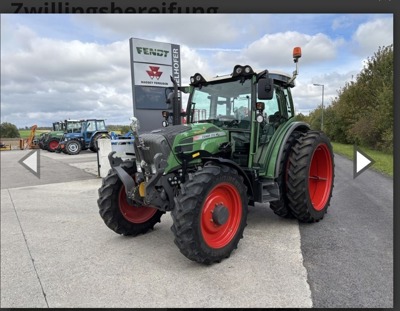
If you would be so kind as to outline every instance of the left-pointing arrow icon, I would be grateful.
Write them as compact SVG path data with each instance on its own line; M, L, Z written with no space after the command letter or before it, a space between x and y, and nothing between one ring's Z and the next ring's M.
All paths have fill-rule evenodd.
M38 178L40 178L40 150L33 150L21 159L18 162L32 173Z

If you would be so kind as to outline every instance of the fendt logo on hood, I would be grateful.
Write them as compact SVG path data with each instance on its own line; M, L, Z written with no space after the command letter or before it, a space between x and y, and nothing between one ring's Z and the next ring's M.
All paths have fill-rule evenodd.
M152 80L155 76L158 81L162 74L163 73L159 71L160 67L154 66L149 66L150 70L146 70L147 73L150 77Z

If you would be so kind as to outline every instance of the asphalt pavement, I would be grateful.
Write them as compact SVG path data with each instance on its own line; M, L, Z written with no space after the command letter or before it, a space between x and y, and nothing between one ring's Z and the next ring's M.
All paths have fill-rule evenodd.
M353 163L341 156L335 154L335 185L331 202L327 215L321 222L313 224L300 224L302 246L301 248L304 259L304 264L307 269L309 282L312 292L313 306L323 308L327 306L335 308L393 308L393 179L369 169L353 180Z
M334 193L328 214L320 223L300 226L297 221L280 218L272 213L267 204L251 207L244 236L230 258L211 266L203 266L189 260L181 254L173 242L173 235L170 229L172 222L170 215L166 214L152 232L134 238L119 236L106 227L99 215L96 201L101 181L97 176L96 154L89 152L73 156L41 152L41 179L37 178L17 162L27 151L1 152L1 308L34 307L66 308L73 307L113 308L148 307L199 307L270 308L393 307L393 180L370 170L366 171L356 179L352 180L352 162L336 155L336 179Z

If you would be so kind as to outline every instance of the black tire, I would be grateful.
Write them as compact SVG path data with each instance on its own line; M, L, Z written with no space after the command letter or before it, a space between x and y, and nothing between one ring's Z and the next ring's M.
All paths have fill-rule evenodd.
M96 152L98 151L97 142L98 139L103 137L106 138L110 139L112 137L109 134L105 133L98 133L93 137L92 142L90 148L90 149L92 152Z
M148 207L137 207L129 205L126 199L125 189L123 184L116 173L111 169L106 177L102 181L102 186L98 189L99 197L97 201L100 215L105 223L110 229L119 234L136 236L136 235L145 233L149 230L153 228L156 223L160 222L161 216L165 213L156 209ZM124 167L128 174L132 175L136 173L136 167Z
M242 238L247 219L248 207L247 188L243 183L243 179L235 170L225 166L211 165L205 166L194 174L191 179L183 184L183 190L175 199L175 207L172 211L173 224L171 228L175 237L174 241L183 255L194 261L205 264L212 264L230 256L231 252L236 249L240 239Z
M53 138L49 140L47 144L47 150L50 152L55 152L57 148L59 143L59 139L55 138Z
M316 131L309 131L298 138L292 149L292 152L289 157L287 188L288 205L293 215L301 222L316 222L322 219L327 211L331 200L334 181L334 157L331 144L328 138L324 133Z
M295 130L289 137L285 144L282 158L280 164L278 179L279 190L281 195L279 200L277 201L270 202L270 207L276 215L286 218L294 218L288 205L287 190L286 182L287 176L287 166L291 152L291 150L297 139L301 136L301 132Z
M68 154L71 155L75 155L79 154L82 148L81 144L79 141L75 140L70 140L65 143L65 147L63 151Z

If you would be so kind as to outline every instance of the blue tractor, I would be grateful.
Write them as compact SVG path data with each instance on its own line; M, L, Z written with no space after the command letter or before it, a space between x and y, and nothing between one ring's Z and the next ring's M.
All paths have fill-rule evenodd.
M80 132L70 133L65 133L61 139L59 145L59 151L62 151L67 154L74 155L79 154L81 150L85 150L89 149L94 152L97 152L97 140L100 138L111 138L106 128L105 121L102 119L89 119L85 120L82 120L80 124Z

